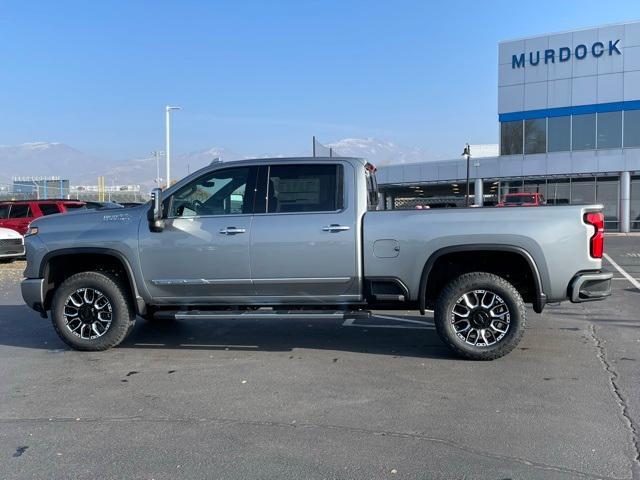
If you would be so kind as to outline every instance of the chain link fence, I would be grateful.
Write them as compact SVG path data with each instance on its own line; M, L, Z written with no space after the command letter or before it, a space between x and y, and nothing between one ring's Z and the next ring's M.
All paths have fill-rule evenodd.
M42 188L33 188L23 191L16 189L14 184L0 184L0 201L5 200L33 200L56 199L68 199L86 201L108 201L118 203L145 203L150 199L150 195L146 192L131 190L107 190L102 192L95 190L79 190L74 188L49 186L46 190Z

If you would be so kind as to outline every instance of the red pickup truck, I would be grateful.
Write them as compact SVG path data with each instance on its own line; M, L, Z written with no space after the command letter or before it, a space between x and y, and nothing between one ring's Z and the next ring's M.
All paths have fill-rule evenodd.
M0 202L0 227L8 228L16 231L22 235L26 233L29 223L35 219L43 216L60 213L65 213L70 210L78 209L84 207L86 202L71 200L62 200L49 199L45 200L20 200L4 201Z
M500 207L523 206L536 206L545 205L546 203L543 195L539 193L509 193L504 196L502 200L497 206Z

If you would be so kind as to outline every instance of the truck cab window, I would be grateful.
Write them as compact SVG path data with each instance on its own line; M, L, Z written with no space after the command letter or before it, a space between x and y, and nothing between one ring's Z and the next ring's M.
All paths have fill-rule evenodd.
M214 171L201 177L182 188L171 197L169 217L187 217L242 214L251 212L251 206L246 195L247 185L249 178L250 167L242 167Z
M14 204L11 209L8 218L25 218L30 217L30 209L29 205L25 204Z
M267 188L267 213L275 213L310 212L335 211L342 208L342 166L333 164L323 165L304 164L306 165L277 165L271 166Z

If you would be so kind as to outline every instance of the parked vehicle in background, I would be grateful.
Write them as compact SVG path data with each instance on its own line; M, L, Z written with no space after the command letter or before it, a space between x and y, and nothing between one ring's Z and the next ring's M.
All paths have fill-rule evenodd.
M85 207L85 202L73 200L65 200L48 199L44 200L20 200L0 201L0 227L8 228L14 230L22 235L25 234L30 223L37 218L54 214L64 213Z
M545 205L546 203L543 195L539 193L511 193L504 195L502 201L498 203L497 207L509 207L518 206L529 207Z
M18 233L14 230L7 228L0 228L0 263L9 263L25 255L23 236Z
M473 208L377 211L378 194L374 168L363 159L345 158L276 158L212 164L192 174L163 191L155 189L152 203L119 211L91 211L34 220L26 237L27 262L21 291L26 304L46 316L49 310L56 333L73 349L99 351L118 345L131 330L138 314L149 320L196 319L330 315L368 316L371 309L434 310L435 328L445 344L462 357L490 361L514 350L525 330L527 302L540 314L547 302L598 300L610 295L612 273L601 271L604 236L602 205L567 206L545 209L489 209Z
M84 209L112 209L125 208L120 204L115 202L107 201L85 201Z

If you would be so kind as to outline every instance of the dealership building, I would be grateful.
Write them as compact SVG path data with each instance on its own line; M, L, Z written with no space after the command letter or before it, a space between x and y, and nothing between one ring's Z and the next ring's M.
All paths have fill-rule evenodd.
M611 230L627 231L640 230L640 22L632 22L500 42L498 49L498 98L499 154L492 156L475 155L472 145L470 167L471 189L476 204L487 206L496 204L503 194L514 192L537 192L543 194L549 205L599 203L605 204L606 227ZM466 161L458 158L454 160L390 166L379 169L378 180L388 208L405 208L419 205L452 206L465 204Z

